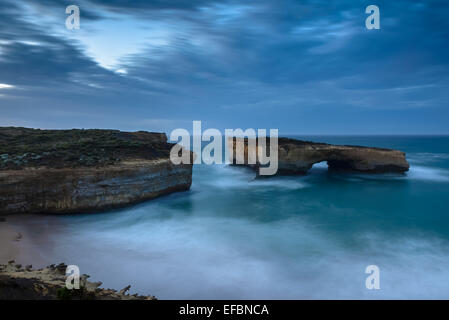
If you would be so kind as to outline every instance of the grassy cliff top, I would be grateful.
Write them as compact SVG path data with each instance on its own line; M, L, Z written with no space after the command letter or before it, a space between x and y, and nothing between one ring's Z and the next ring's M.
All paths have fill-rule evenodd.
M61 130L44 130L14 127L0 127L0 170L21 169L27 167L35 167L44 166L56 168L88 166L101 166L115 164L126 159L152 159L167 158L172 144L168 143L165 133L155 133L142 131L134 132L122 132L117 130L83 129Z

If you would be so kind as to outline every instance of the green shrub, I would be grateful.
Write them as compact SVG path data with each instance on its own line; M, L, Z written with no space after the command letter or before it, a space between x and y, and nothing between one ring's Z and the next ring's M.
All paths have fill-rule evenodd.
M95 293L93 292L88 291L85 287L81 286L80 289L71 289L71 290L66 287L61 288L57 290L57 299L62 300L91 300L95 299Z

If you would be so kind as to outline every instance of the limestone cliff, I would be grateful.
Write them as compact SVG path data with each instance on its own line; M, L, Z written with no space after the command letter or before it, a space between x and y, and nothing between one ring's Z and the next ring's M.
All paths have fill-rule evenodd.
M20 128L0 128L0 214L21 213L62 213L88 211L97 211L138 202L174 192L188 190L192 181L192 165L173 165L169 159L169 151L173 144L168 143L165 134L144 132L123 132L112 130L39 130Z
M278 169L277 174L281 175L300 174L305 174L316 163L326 161L330 170L353 171L371 173L385 173L389 172L402 173L408 171L409 165L405 157L405 153L397 150L380 148L358 146L336 145L310 142L286 138L279 138L278 145ZM248 154L258 154L253 150L248 150L251 145L246 138L244 141L244 165L257 169L260 164L248 164ZM232 153L231 163L236 164L236 138L228 140L228 148L232 149Z

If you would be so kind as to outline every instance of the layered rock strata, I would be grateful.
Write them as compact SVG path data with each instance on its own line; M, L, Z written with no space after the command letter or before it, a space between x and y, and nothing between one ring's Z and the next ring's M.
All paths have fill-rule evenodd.
M39 130L19 128L0 128L0 214L27 213L61 213L95 211L118 207L150 199L173 192L189 190L192 180L192 165L183 164L175 165L169 160L169 152L173 144L167 142L166 134L145 132L123 132L111 130Z
M381 148L359 146L337 145L304 141L286 138L278 138L278 175L285 175L306 174L309 169L316 163L326 161L330 170L349 171L372 173L403 173L409 170L409 164L406 159L405 153L397 150ZM260 166L258 158L252 163L248 161L248 155L257 155L257 149L262 147L254 143L248 143L248 139L239 139L243 142L244 157L244 161L243 165L251 167L257 170ZM237 139L230 138L227 143L232 164L237 164L236 159L236 149L237 143ZM269 149L269 143L261 152L268 154L266 149L270 150Z

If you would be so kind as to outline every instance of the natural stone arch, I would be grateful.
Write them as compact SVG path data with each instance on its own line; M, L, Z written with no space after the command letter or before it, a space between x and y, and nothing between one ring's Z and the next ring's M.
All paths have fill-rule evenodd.
M286 138L279 138L278 143L278 175L290 175L305 174L311 169L314 164L326 161L330 170L339 170L375 173L395 172L402 173L408 171L409 165L403 152L391 149L358 146L336 145L304 141ZM245 139L245 157L247 156L248 150L248 141ZM228 146L235 148L235 141ZM258 164L249 166L254 168L258 168ZM235 157L232 162L235 163Z

